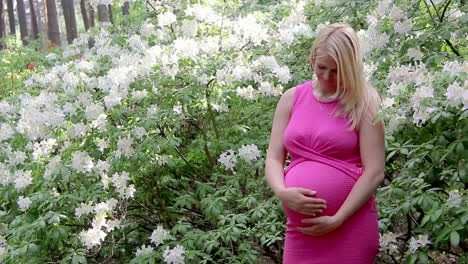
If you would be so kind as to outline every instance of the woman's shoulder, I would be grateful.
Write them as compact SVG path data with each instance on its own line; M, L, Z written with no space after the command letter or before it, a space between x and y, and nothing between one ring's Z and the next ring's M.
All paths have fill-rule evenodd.
M288 112L289 113L291 112L296 102L298 97L300 97L303 92L311 85L311 81L307 81L309 82L306 82L290 88L284 92L280 99L278 103L278 108Z

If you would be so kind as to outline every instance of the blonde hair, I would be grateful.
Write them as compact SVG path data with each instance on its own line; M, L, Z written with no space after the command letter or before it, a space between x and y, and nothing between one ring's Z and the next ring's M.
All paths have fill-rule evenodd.
M340 99L339 106L334 114L339 115L348 116L351 129L359 128L359 125L363 118L368 118L371 122L375 117L380 103L380 99L375 89L368 84L364 76L362 58L358 38L353 28L345 24L330 24L320 31L311 50L310 57L311 64L313 64L318 56L317 52L320 48L321 54L324 49L325 53L334 59L337 65L337 88L334 95Z

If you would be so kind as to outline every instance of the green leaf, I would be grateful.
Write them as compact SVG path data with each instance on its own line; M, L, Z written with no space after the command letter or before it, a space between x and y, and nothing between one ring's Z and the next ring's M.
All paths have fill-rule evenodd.
M434 214L431 215L431 220L432 222L436 222L438 220L442 213L442 209L438 209L440 210L436 210Z
M460 241L460 236L458 232L456 231L452 231L450 235L450 241L453 246L458 246L458 245Z
M422 263L428 263L429 259L428 260L428 255L424 252L420 252L418 253L419 259Z

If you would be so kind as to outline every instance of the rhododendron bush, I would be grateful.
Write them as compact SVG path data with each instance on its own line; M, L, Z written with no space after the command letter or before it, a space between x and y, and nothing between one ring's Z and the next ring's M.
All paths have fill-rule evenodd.
M468 106L466 5L457 1L317 1L133 1L130 13L115 24L99 24L62 49L54 48L33 62L26 58L19 74L21 82L9 86L8 96L0 99L0 259L5 263L272 263L281 263L285 216L278 201L266 185L263 168L274 109L283 91L312 78L307 56L315 35L325 24L339 22L351 24L358 32L364 56L366 75L382 96L382 107L378 117L386 122L387 156L386 178L377 194L380 218L381 245L378 260L382 263L452 263L466 261L468 207L466 203L468 128ZM1 52L1 69L7 68L15 50Z

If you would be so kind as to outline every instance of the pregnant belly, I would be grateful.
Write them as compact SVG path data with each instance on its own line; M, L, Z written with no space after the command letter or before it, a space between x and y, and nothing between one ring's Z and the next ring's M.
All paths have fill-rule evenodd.
M316 191L315 197L325 200L327 203L327 207L320 215L334 215L345 200L355 183L354 179L340 170L326 164L314 161L303 161L294 166L285 176L285 186L289 188L292 187L300 187ZM284 210L288 217L288 225L301 226L306 226L300 223L302 219L310 217L296 212L283 205Z

